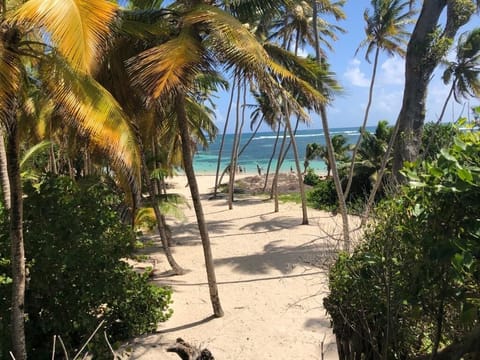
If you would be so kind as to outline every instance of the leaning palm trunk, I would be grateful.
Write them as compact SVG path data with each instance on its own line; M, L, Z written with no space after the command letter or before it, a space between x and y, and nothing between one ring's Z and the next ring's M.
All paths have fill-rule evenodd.
M168 236L165 223L164 217L161 212L156 199L155 194L155 180L150 178L146 164L145 157L143 150L141 148L142 166L142 170L148 189L150 202L155 214L156 219L157 227L160 237L163 249L168 262L173 271L177 275L181 275L185 273L181 266L176 262L172 254L170 249Z
M234 138L231 156L229 177L228 196L228 206L230 210L233 208L234 194L234 188L238 157L238 153L242 130L244 119L243 120L244 110L240 116L240 92L241 88L240 79L238 81L237 88L238 86L237 99L236 118Z
M10 182L8 176L7 162L7 158L4 139L4 133L0 126L0 178L3 197L6 209L9 210L11 202L10 193L11 192L10 187Z
M210 297L215 317L222 317L224 313L221 306L218 291L209 236L202 206L200 199L200 195L193 167L193 160L190 145L190 139L187 116L185 108L185 95L181 92L176 95L175 102L175 109L182 142L182 152L185 172L187 177L190 190L195 211L204 253L207 276L209 287Z
M369 95L367 105L365 110L364 119L361 127L360 134L357 141L352 154L352 161L349 169L348 180L344 193L344 197L347 198L350 190L353 179L354 173L355 164L355 160L358 150L363 138L368 120L369 112L372 102L373 96L373 92L377 69L380 48L378 46L376 49L372 75L370 83L369 91Z
M8 137L7 144L7 162L10 184L11 203L10 214L10 236L11 244L12 284L12 302L11 319L12 331L11 333L13 354L17 360L22 360L26 359L26 348L24 323L25 317L24 310L26 273L25 266L25 256L23 232L23 204L21 178L19 163L19 136L18 127L13 114L7 130ZM11 112L15 115L15 110Z
M280 168L282 164L283 155L286 142L287 133L287 129L285 126L285 128L282 141L276 166L276 168L274 176L272 183L270 198L275 200L274 201L274 212L279 212L278 190L278 181L280 170Z
M390 158L394 144L396 140L399 131L400 125L400 121L397 119L393 132L390 139L385 153L382 160L381 166L377 174L377 178L371 191L361 219L361 226L365 225L369 217L370 212L374 204L376 195L381 186L386 167Z
M169 245L168 235L166 229L164 218L159 208L155 195L155 180L150 177L145 157L143 141L135 121L132 121L132 127L134 131L140 151L140 153L142 164L142 174L146 182L149 195L150 202L155 214L157 227L164 252L168 262L174 274L179 275L184 274L184 270L182 268L175 260L171 252Z
M271 166L272 162L276 152L276 150L280 136L281 124L282 123L278 122L277 130L276 132L276 136L273 148L272 153L269 160L265 174L265 180L263 188L263 190L261 191L265 192L267 184Z
M349 252L350 248L350 244L349 227L347 210L345 198L339 176L334 154L334 151L330 136L328 122L325 105L323 103L320 107L320 113L329 159L330 159L332 174L339 202L339 206L342 218L343 239L344 243L344 250ZM315 40L315 52L317 61L321 66L321 54L319 40L317 15L317 1L313 0L312 2L313 18L313 29Z
M329 131L328 123L325 106L322 104L320 109L323 129L324 133L325 140L327 147L328 155L333 178L336 190L339 203L339 207L342 219L343 239L344 245L343 250L348 253L350 250L350 244L349 225L348 216L345 198L342 187L335 158L334 151Z
M222 136L217 162L216 174L214 192L213 197L215 198L217 196L218 188L220 186L223 176L223 172L222 175L219 180L219 175L221 163L222 156L225 140L226 132L227 130L232 107L234 94L235 86L232 86L228 108ZM235 78L233 83L235 84Z
M290 120L287 115L286 122L286 126L288 130L290 138L290 143L293 149L294 157L296 168L299 187L301 197L302 211L302 225L308 225L309 221L308 220L307 207L305 191L303 180L302 172L301 171L299 158L297 145L294 132L292 130ZM298 125L298 119L297 121L297 127Z
M260 121L257 126L253 133L252 133L250 137L247 141L242 147L238 153L238 157L239 159L248 146L255 137L262 123L262 121ZM228 168L227 166L223 171L218 181L218 184L221 184L224 176L227 172Z

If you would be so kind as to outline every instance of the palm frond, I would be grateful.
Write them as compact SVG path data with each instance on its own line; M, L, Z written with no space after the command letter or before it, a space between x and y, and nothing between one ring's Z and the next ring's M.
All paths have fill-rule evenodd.
M158 46L145 51L127 61L128 70L133 78L133 84L143 89L150 100L154 100L167 93L176 91L180 88L187 90L192 83L196 75L209 65L208 55L202 46L197 36L187 29L183 29L178 36Z
M120 33L135 37L139 39L151 38L154 37L158 43L158 39L166 39L174 33L178 32L178 18L170 11L166 9L150 9L146 10L121 10L119 14L121 21L119 31Z
M46 149L48 149L52 143L51 141L45 140L37 144L27 149L27 150L23 155L19 165L20 165L20 170L23 172L29 170L27 167L31 166L34 160L35 156L36 156L40 153Z
M15 115L17 104L17 97L20 89L21 71L20 61L17 54L5 46L5 42L0 42L0 121L7 129L10 122Z
M103 0L29 0L18 9L14 16L14 20L36 27L41 27L45 33L45 40L52 43L58 50L72 65L76 70L91 73L95 68L105 48L111 31L110 26L117 16L117 5L112 2Z
M265 14L272 16L279 13L282 8L289 6L294 2L291 0L275 0L271 1L259 0L234 0L228 2L228 7L225 9L237 18L244 20L250 21L252 19Z
M60 114L62 119L77 129L79 133L87 138L97 148L108 155L112 161L114 169L126 175L131 186L137 189L140 177L140 161L139 151L135 136L121 108L109 92L102 87L88 75L76 72L58 57L51 57L42 64L40 71L51 98Z

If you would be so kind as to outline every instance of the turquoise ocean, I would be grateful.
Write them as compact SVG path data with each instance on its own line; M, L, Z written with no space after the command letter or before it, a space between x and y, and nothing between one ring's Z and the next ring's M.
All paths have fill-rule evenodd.
M248 173L257 173L257 163L265 172L274 148L276 134L272 132L258 132L253 137L246 148L243 151L239 158L238 164L242 169ZM194 168L197 174L213 174L216 172L218 156L220 149L222 135L218 135L216 139L211 143L207 149L199 148L194 158ZM314 143L325 144L324 134L322 129L310 129L306 130L298 130L295 138L297 143L302 171L305 154L305 150L308 143ZM357 141L359 134L359 127L351 127L347 128L330 128L331 137L337 134L343 134L347 139L348 143L353 144ZM227 166L230 160L234 137L234 134L226 134L222 153L221 172ZM284 172L295 170L293 151L291 147L282 165L281 171ZM322 160L310 161L310 167L314 169L316 173L322 173L326 172L326 168L325 164ZM244 133L241 138L240 149L247 143L252 136L252 133ZM271 166L271 171L275 170L278 153L280 149L281 138L278 143L275 156ZM367 131L373 132L376 127L368 127Z

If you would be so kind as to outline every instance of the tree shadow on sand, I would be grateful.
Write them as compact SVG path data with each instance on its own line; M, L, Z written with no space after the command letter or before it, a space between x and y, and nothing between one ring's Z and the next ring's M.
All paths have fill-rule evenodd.
M314 264L319 263L323 258L331 257L336 248L326 244L318 244L314 242L310 242L299 246L280 246L281 240L276 240L265 245L262 253L244 255L220 259L215 260L215 265L231 266L233 272L245 274L268 274L273 269L280 271L283 274L288 274L298 265Z

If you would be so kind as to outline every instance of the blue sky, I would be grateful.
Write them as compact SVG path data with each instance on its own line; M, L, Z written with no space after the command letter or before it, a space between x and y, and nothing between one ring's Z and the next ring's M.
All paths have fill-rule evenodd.
M343 127L360 126L363 120L364 111L368 97L368 90L372 67L364 58L365 50L361 49L356 57L355 52L365 35L363 14L365 9L371 5L369 0L348 0L344 8L347 18L339 24L348 31L344 34L339 34L339 40L333 43L334 52L329 52L328 56L331 67L344 89L344 94L337 98L328 109L330 127ZM404 60L398 57L389 57L385 54L381 54L374 93L373 101L368 121L369 125L376 125L379 120L388 120L391 124L395 122L401 106L404 80ZM441 72L437 71L432 79L429 89L426 120L433 121L437 119L449 90L449 87L444 85L441 79ZM451 102L445 115L445 121L450 121L457 118L461 114L466 117L470 107L480 105L480 102L476 99L465 105ZM228 98L228 94L219 94L221 98L217 99L216 123L219 128L223 130ZM479 16L475 15L469 23L461 29L460 33L479 25ZM310 128L315 129L321 128L319 117L313 114ZM233 132L233 124L226 131ZM250 131L247 126L244 131Z

